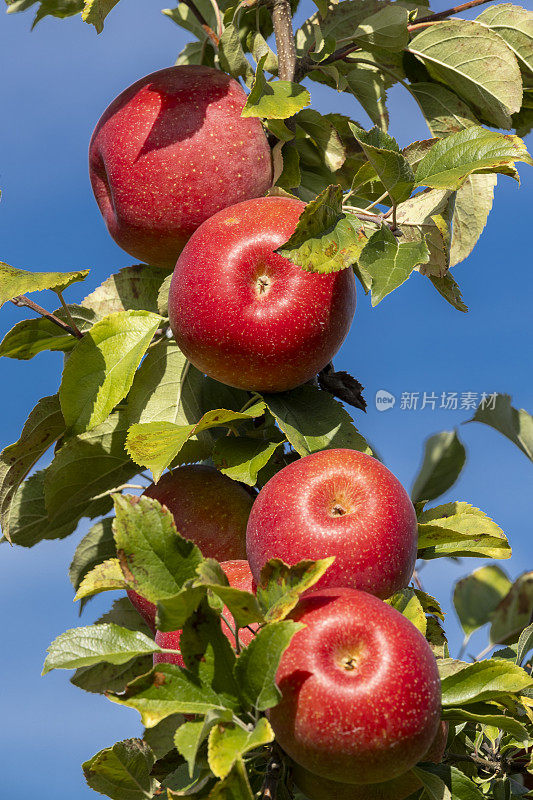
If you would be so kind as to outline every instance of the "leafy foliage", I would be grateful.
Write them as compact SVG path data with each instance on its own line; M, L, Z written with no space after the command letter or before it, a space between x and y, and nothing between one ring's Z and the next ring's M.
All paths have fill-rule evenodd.
M109 277L79 304L64 304L62 292L89 272L32 272L0 264L0 305L10 300L46 315L17 323L0 344L0 355L26 361L47 350L65 354L59 393L39 400L18 438L0 456L0 519L4 537L23 547L72 534L82 519L97 520L78 544L68 573L81 608L96 592L133 590L156 606L159 631L181 630L179 650L163 650L125 596L95 623L63 633L50 645L43 670L72 669L74 685L138 711L146 728L143 739L129 739L106 748L82 765L89 787L116 800L193 797L203 800L254 800L275 772L279 800L302 797L291 783L289 762L281 764L266 712L280 701L276 673L283 654L301 626L290 617L302 594L315 586L333 559L288 565L276 559L267 563L253 593L232 587L220 565L179 534L169 511L153 499L123 494L142 467L150 469L155 479L179 464L207 462L254 492L290 461L325 449L348 448L372 454L371 448L335 395L364 411L359 381L329 366L316 382L264 397L219 384L196 369L168 336L168 272L146 264L129 265ZM290 65L291 37L276 30L277 52L271 47L272 17L268 4L190 0L162 13L194 37L179 54L177 64L204 64L224 70L249 88L243 116L261 118L272 143L275 179L272 193L300 197L306 204L293 234L277 251L307 272L326 274L352 268L374 307L417 272L456 310L468 311L451 268L468 257L487 223L498 175L519 179L516 163L533 164L521 138L533 125L533 12L509 3L487 6L475 20L428 18L428 5L380 0L316 0L310 16L294 34L294 70ZM420 786L413 800L508 800L527 795L522 777L533 772L528 752L533 743L533 683L531 676L533 574L527 571L512 582L498 565L484 564L455 584L454 605L466 637L489 624L489 647L502 646L493 656L469 662L450 658L440 602L412 584L386 600L424 634L436 657L442 681L443 717L451 726L443 764L419 764L413 769ZM465 465L467 451L456 432L446 430L429 438L412 492L418 516L418 558L509 558L511 546L501 528L482 511L463 501L425 507L452 488ZM498 430L533 461L533 425L530 413L513 408L508 395L498 395L493 406L481 405L471 419ZM34 25L47 15L62 18L78 14L99 33L118 0L7 0L9 14L34 9ZM396 84L415 99L432 137L402 149L388 131L387 91ZM311 106L311 85L318 82L358 101L375 125L370 131L341 113L321 114ZM60 295L61 307L50 315L23 295L45 289ZM249 626L254 638L244 648L238 631ZM179 663L158 662L163 656L180 657Z

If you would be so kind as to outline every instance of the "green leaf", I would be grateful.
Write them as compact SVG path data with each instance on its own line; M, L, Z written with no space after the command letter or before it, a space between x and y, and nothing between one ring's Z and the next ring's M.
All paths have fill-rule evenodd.
M268 462L283 442L275 442L242 436L237 437L224 437L219 439L216 444L212 455L216 468L234 480L244 483L249 486L254 486L257 482L258 473Z
M129 588L122 572L118 558L111 558L98 564L83 578L77 591L74 599L79 600L87 598L108 590L125 589Z
M131 659L124 664L113 664L105 662L78 668L70 680L72 684L88 692L94 693L119 692L124 691L129 682L146 673L152 668L153 658L152 653ZM133 606L127 596L114 601L111 609L98 619L96 623L113 623L129 630L140 631L152 638L152 633L145 622Z
M389 294L400 286L406 281L417 266L426 263L430 260L430 251L424 239L417 241L399 243L395 236L387 227L383 226L370 237L359 258L359 266L364 269L371 279L371 303L374 307Z
M442 710L442 718L450 722L469 722L478 723L482 725L490 725L512 734L519 741L523 741L527 739L527 730L522 724L513 718L503 714L501 708L493 704L481 703L472 703L467 709L459 708L446 708Z
M476 570L468 576L457 582L454 589L453 602L464 632L468 636L480 627L489 622L493 611L502 599L508 592L512 584L505 573L497 565L487 565Z
M123 664L137 656L156 652L160 652L160 648L146 635L138 631L132 631L112 623L106 623L68 630L55 639L48 648L43 668L43 675L54 669L72 669L90 665L105 661L114 664Z
M297 114L294 119L297 130L301 129L314 143L321 155L327 168L333 171L339 170L345 162L347 155L347 150L335 126L329 118L313 109L304 109Z
M533 571L522 574L516 579L506 596L502 599L492 615L492 623L490 633L490 642L508 644L517 641L523 629L530 623L533 612Z
M97 33L103 32L105 18L119 1L120 0L86 0L82 13L82 18L86 23L94 25Z
M520 137L488 130L481 126L473 125L436 141L431 148L418 164L415 175L417 185L440 189L458 189L463 183L466 177L474 172L484 171L509 173L509 169L514 170L515 162L520 160L532 166L533 161Z
M257 599L267 622L278 622L285 618L295 607L301 595L317 583L334 561L336 557L329 557L318 561L304 560L292 566L287 565L279 559L271 559L263 566L257 591Z
M85 280L90 270L84 270L63 273L59 272L48 272L36 273L14 268L4 262L0 262L0 307L9 300L23 294L50 289L56 292L62 292L73 283Z
M316 24L320 24L323 37L329 37L337 39L346 37L347 33L355 29L371 15L384 6L380 0L352 0L351 2L329 3L327 9L327 14L322 14L321 19L317 13L311 16L296 33L296 43L298 52L307 52L315 43L314 31Z
M289 645L294 634L303 627L300 623L296 623L290 620L284 620L279 622L272 623L259 630L256 636L239 656L235 666L235 675L244 696L249 703L260 711L265 710L277 704L281 698L281 694L275 682L275 678L281 657Z
M211 791L208 796L208 800L254 800L254 795L251 789L245 765L241 760L234 767L228 776L223 780L218 782Z
M236 661L235 653L226 634L222 629L220 616L210 608L208 602L204 599L196 611L188 619L183 628L180 639L180 650L186 667L202 684L210 687L224 702L225 708L238 708L240 704L239 699L241 695L240 687L234 676L234 668Z
M231 427L233 423L262 416L266 405L260 402L243 412L237 412L224 409L214 409L205 413L196 424L180 425L169 422L154 422L142 424L135 424L131 426L127 437L126 448L132 459L137 463L150 469L154 476L156 483L166 468L171 464L187 441L193 436L215 427Z
M451 91L438 83L421 82L410 85L410 90L415 96L420 106L432 135L436 137L442 137L458 131L470 126L479 124L470 107Z
M408 19L408 10L400 5L387 5L361 22L350 34L350 38L356 43L360 43L363 47L371 49L388 50L395 52L403 50L408 44L409 36L407 27Z
M307 89L299 84L283 80L266 80L263 70L267 57L266 53L259 61L251 90L241 114L244 117L261 117L269 119L285 119L292 116L302 109L310 104L310 95Z
M411 494L413 503L423 500L430 501L440 496L450 489L458 479L466 460L466 451L458 436L456 431L444 431L426 439L423 463L415 480Z
M183 722L183 716L178 714L167 717L155 726L149 729L144 730L143 737L155 754L157 759L161 759L173 750L175 746L174 741L174 736L177 729Z
M452 796L449 789L440 777L419 767L415 767L411 770L423 786L427 797L431 800L452 800Z
M158 300L158 295L168 274L164 269L141 264L124 268L117 273L111 275L95 290L82 301L82 305L89 308L102 317L115 313L131 310L146 310L155 314L159 313Z
M187 620L196 609L206 594L206 590L203 586L195 587L191 585L186 585L180 592L166 599L160 600L157 605L156 625L158 630L167 632L181 629Z
M40 0L40 4L32 25L32 29L36 26L39 21L47 16L52 16L62 19L77 14L83 10L84 0Z
M234 717L230 710L222 711L216 710L208 713L202 720L186 722L179 727L174 736L174 744L176 748L186 761L189 768L189 775L192 779L199 747L207 737L213 726L222 721L229 722Z
M485 401L480 404L470 422L481 422L497 430L513 442L533 462L533 417L524 410L512 408L510 395L499 394L493 397L489 398L490 402Z
M44 484L46 470L41 470L32 475L17 488L7 514L4 531L9 530L10 540L15 544L25 547L31 547L45 538L62 538L69 535L76 527L79 517L72 516L60 526L51 525L45 505Z
M118 742L110 748L104 749L82 765L85 778L90 788L115 800L150 800L158 785L156 780L150 774L156 758L150 747L141 739L134 738Z
M420 273L441 277L446 276L449 266L449 250L451 239L451 224L453 212L453 196L450 190L426 190L417 194L399 206L397 210L397 220L402 236L402 241L417 242L424 239L429 250L429 261L420 267Z
M21 435L18 441L4 448L0 456L0 518L3 534L9 541L10 537L10 510L15 495L28 473L53 443L64 433L65 425L59 404L58 396L54 395L40 399L31 412L22 430Z
M171 597L179 592L186 581L196 577L196 569L203 559L198 547L178 534L171 512L152 498L115 495L114 500L116 516L114 523L114 534L120 564L130 586L149 601L156 603L161 599Z
M493 174L471 174L465 181L456 193L452 225L452 238L450 250L450 266L454 266L462 261L470 255L484 228L493 203L494 190L497 183L497 176Z
M107 698L119 705L136 709L141 715L142 724L150 728L169 716L177 713L196 714L206 714L214 709L226 710L225 702L210 686L203 684L192 674L183 669L172 664L160 663L149 673L141 676L129 684L125 692L119 694L109 693Z
M161 320L160 316L144 311L126 311L109 315L95 324L76 345L65 365L59 392L62 411L67 425L77 433L82 433L95 427L104 421L119 401L123 399L131 387L135 372Z
M221 35L218 47L218 53L221 67L223 71L228 73L237 80L240 76L248 83L253 79L254 73L252 68L245 55L239 34L238 28L233 24L228 24Z
M129 459L124 448L126 432L126 423L123 413L112 414L102 425L89 432L69 438L56 453L54 459L45 472L44 486L46 506L50 520L49 529L42 538L58 538L54 530L79 519L83 516L93 517L105 514L113 505L109 490L126 482L138 472L138 468Z
M425 636L427 628L427 621L425 613L420 600L413 589L407 588L395 593L392 597L388 598L385 602L400 612Z
M73 349L78 340L72 335L63 331L55 324L45 317L32 318L20 321L7 333L0 345L0 356L22 360L29 360L39 353L46 351L60 351L67 352ZM93 310L74 305L68 305L69 312L76 325L81 332L87 331L98 318ZM69 324L71 323L62 307L53 312L55 316Z
M533 647L533 624L531 624L523 630L518 640L516 663L521 665L525 657Z
M465 502L452 502L423 511L418 517L419 525L418 558L429 559L445 556L456 556L507 558L511 557L511 550L505 535L496 523L483 512Z
M354 426L348 413L341 404L329 394L311 385L306 385L287 392L267 396L265 401L269 410L275 418L277 423L297 453L302 456L325 449L342 448L358 450L371 454L370 448Z
M429 797L441 800L445 798L453 798L453 800L481 800L485 797L469 777L455 767L425 763L423 768L417 767L413 770L418 778L425 786Z
M77 591L84 577L97 565L116 556L116 549L112 529L112 519L107 517L94 525L78 544L73 558L69 568L69 576L73 587Z
M340 185L331 185L307 205L302 213L295 229L289 240L276 251L307 271L325 273L338 271L349 267L355 263L367 241L361 222L354 215L342 213L342 190Z
M505 3L487 8L476 18L476 22L481 23L500 35L511 49L515 55L522 70L527 74L533 73L533 15L531 11L510 3Z
M492 658L487 660L469 664L460 670L441 679L442 697L442 705L457 707L477 702L503 697L509 694L514 694L533 686L533 679L519 666L503 659Z
M257 599L253 593L230 586L226 575L218 563L212 559L207 559L197 568L198 578L195 585L201 584L221 599L234 618L237 627L241 628L254 623L263 623L265 620Z
M213 727L209 735L208 748L208 757L210 768L215 776L222 779L226 778L237 761L248 752L274 741L274 733L267 719L262 716L253 729L249 730L238 725L233 722L220 722Z
M407 50L423 62L432 78L448 87L468 103L488 124L507 129L511 127L511 115L519 110L522 102L522 88L519 66L513 53L499 35L479 23L463 20L456 20L429 27L412 38Z
M401 203L409 198L414 186L414 176L410 165L393 137L375 127L368 132L350 123L350 128L356 140L361 146L371 165L382 182L391 199L395 203Z
M433 275L429 275L428 277L442 297L448 301L454 308L465 313L468 312L468 308L463 301L461 292L457 283L449 273L448 273L442 277L440 277Z

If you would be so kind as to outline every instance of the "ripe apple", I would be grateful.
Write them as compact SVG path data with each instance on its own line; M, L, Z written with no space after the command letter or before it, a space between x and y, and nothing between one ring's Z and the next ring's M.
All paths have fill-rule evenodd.
M127 596L132 604L154 633L156 632L156 626L155 622L156 612L156 605L145 598L133 590L127 588Z
M246 558L246 525L254 500L248 491L240 484L210 466L196 464L181 467L164 474L157 484L152 484L144 491L143 495L156 499L172 513L178 532L185 538L194 542L200 549L205 557L225 561Z
M244 591L253 592L252 577L247 560L233 560L220 563L225 573L231 586ZM179 650L181 630L170 632L156 631L155 641L161 648ZM184 661L181 655L155 653L153 657L154 664L161 663L170 663L185 667ZM254 637L253 631L259 627L255 624L247 628L239 628L239 640L242 647L246 647ZM223 618L221 627L234 648L235 646L235 636ZM226 606L222 613L224 618L231 620L231 614Z
M346 337L355 311L356 295L354 274L351 269L329 274L318 274L305 271L274 251L290 237L305 206L301 201L285 197L269 197L246 201L224 209L207 220L192 236L177 261L169 292L169 319L174 336L182 351L197 368L225 384L253 391L278 392L291 389L313 378L333 357Z
M146 489L144 494L157 500L168 508L172 514L179 533L199 546L204 556L222 561L246 558L245 542L246 524L254 500L246 488L211 467L203 465L191 465L181 467L165 474L157 484L153 484ZM154 632L156 606L133 590L128 590L127 594L134 606Z
M279 744L297 764L322 777L329 778L333 775L342 783L378 783L401 776L422 759L432 743L439 727L441 691L438 671L434 655L425 639L406 617L374 596L357 590L329 588L311 593L302 598L290 617L306 625L294 637L282 657L275 679L283 695L280 703L269 711L270 720Z
M296 785L306 796L310 800L336 800L340 798L344 800L404 800L423 786L411 770L389 781L370 784L351 784L343 783L313 774L301 766L294 764L292 770L292 776ZM441 721L435 739L427 752L420 761L425 762L441 763L444 752L448 733L448 722Z
M240 117L247 97L238 83L223 72L204 66L175 66L155 72L139 80L120 94L104 112L94 131L89 148L90 176L96 200L112 237L125 251L144 262L165 267L173 267L184 244L197 227L220 209L246 199L264 195L273 181L270 149L260 120Z
M405 490L393 474L373 457L354 450L334 449L308 455L288 465L274 475L262 489L254 503L247 526L247 556L255 579L258 583L262 567L270 558L279 558L289 564L294 564L303 559L317 559L333 555L337 558L315 588L344 586L362 590L384 599L407 585L413 573L417 550L417 522L414 508Z

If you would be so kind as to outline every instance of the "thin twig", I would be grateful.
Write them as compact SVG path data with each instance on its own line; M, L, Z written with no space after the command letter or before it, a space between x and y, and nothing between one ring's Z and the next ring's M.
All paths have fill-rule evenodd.
M437 13L418 18L416 21L417 24L431 21L435 21L449 17L461 12L477 6L491 2L491 0L468 0L470 1Z
M206 20L193 1L194 0L183 0L184 4L189 8L198 21L208 37L217 50L219 42L219 37L208 24Z
M47 310L37 304L25 295L20 295L11 299L11 302L18 307L25 307L29 308L38 314L47 319L59 327L65 332L68 333L76 338L81 339L83 335L79 330L75 330L69 325Z
M275 749L273 747L271 757L266 769L265 778L259 796L260 800L276 800L277 794L278 784L282 774L282 763Z
M83 335L75 323L73 318L67 305L64 300L63 295L61 291L56 291L69 323L76 334L79 338Z
M295 79L295 74L297 58L293 31L291 6L289 0L273 0L272 14L279 68L279 79L293 82Z

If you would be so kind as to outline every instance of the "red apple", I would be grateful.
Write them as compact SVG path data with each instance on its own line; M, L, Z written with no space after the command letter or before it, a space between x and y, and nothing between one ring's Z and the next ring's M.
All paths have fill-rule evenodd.
M245 591L252 592L252 577L247 560L233 560L220 563L232 587ZM156 631L155 641L161 648L179 650L181 630L170 632ZM161 663L171 663L180 666L185 666L182 656L178 655L155 653L153 659L154 664ZM239 639L241 647L246 647L254 637L253 631L259 627L255 624L247 628L239 628ZM223 619L221 627L234 648L235 646L235 636ZM226 619L232 620L232 616L227 607L224 607L222 614Z
M165 474L157 484L152 484L145 490L144 495L156 499L172 513L178 532L185 538L197 544L205 557L225 561L246 558L246 525L254 500L247 490L240 484L210 466L196 464L181 467Z
M127 595L132 604L154 633L156 632L156 626L155 622L156 612L156 605L145 598L133 590L129 589L127 591Z
M290 237L305 206L300 200L283 197L270 197L251 200L226 208L206 221L189 240L176 264L169 293L169 312L170 324L178 345L193 364L208 375L226 384L253 391L278 392L291 389L311 379L332 359L347 335L355 310L356 295L354 274L350 269L326 275L307 272L273 251Z
M408 772L392 780L371 784L351 784L338 782L327 778L316 775L296 764L292 772L295 784L309 800L404 800L423 786L412 772Z
M158 71L139 80L120 94L104 112L93 133L89 150L90 176L96 200L112 237L124 250L143 262L172 268L185 242L202 222L221 209L243 200L264 195L272 183L272 170L270 149L259 118L240 117L247 96L238 83L223 72L204 66L177 66Z
M340 798L344 800L404 800L423 786L411 770L389 781L370 784L347 784L313 774L295 763L292 770L292 776L296 785L306 796L310 800L336 800ZM448 722L441 721L436 736L428 751L420 761L424 762L441 763L444 752L448 733Z
M318 775L348 783L377 783L399 777L422 759L435 738L440 720L440 682L435 658L425 638L402 614L372 595L351 589L325 589L303 597L291 616L306 626L296 633L281 659L276 678L282 697L280 703L269 711L270 720L279 744L297 764Z
M417 550L417 521L413 506L405 490L393 474L373 457L354 450L336 449L318 452L300 459L283 468L263 487L254 503L247 526L247 554L254 578L258 583L262 566L271 558L279 558L289 564L294 564L303 559L317 559L335 555L336 560L315 588L346 586L365 591L384 599L407 585L413 573Z
M157 500L168 508L172 514L179 533L199 546L204 556L214 558L220 561L246 558L245 538L247 520L254 500L246 488L211 467L200 465L190 465L181 467L165 474L157 484L153 484L145 490L144 494ZM155 632L156 606L133 590L128 589L127 593L133 605Z

